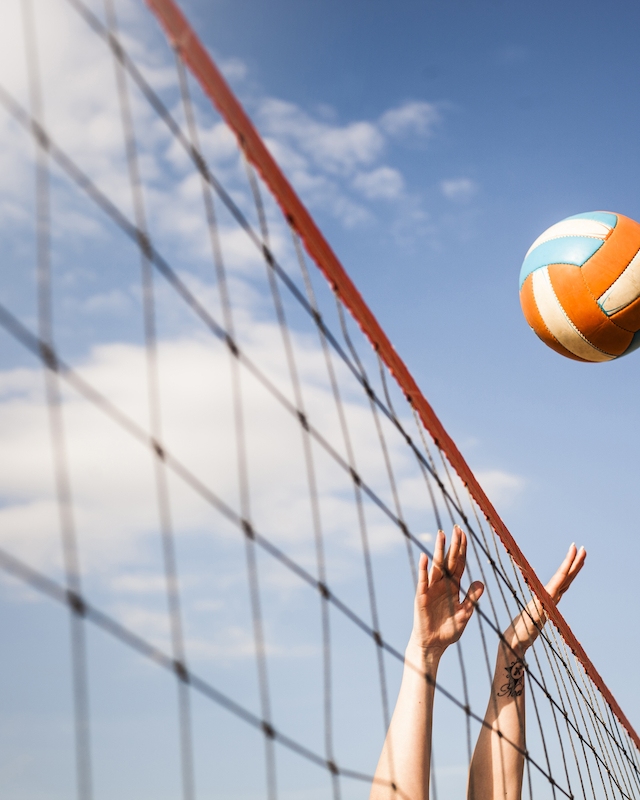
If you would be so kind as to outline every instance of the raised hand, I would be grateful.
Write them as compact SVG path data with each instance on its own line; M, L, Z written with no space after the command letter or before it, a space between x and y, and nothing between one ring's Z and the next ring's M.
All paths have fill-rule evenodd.
M414 618L412 641L421 648L434 654L440 654L450 645L460 638L472 614L477 601L484 591L484 585L478 580L471 585L464 600L459 602L460 581L465 569L467 540L465 533L456 525L454 527L450 546L445 556L445 534L439 530L436 540L432 568L428 573L428 559L425 553L421 555L419 565L419 574L414 607Z
M556 604L557 604L584 565L586 552L583 546L578 551L574 542L570 547L566 557L557 571L548 583L545 588Z
M512 622L503 635L511 648L518 654L522 656L527 649L533 644L546 620L546 616L539 601L534 598L528 605ZM545 587L554 603L558 603L584 565L586 554L584 546L578 550L573 543L561 565Z

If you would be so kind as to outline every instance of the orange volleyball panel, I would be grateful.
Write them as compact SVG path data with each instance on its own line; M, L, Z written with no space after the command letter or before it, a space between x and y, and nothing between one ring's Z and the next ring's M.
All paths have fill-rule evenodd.
M586 360L577 356L565 348L551 333L542 318L535 299L533 289L533 274L530 274L526 279L520 291L520 298L521 304L526 320L539 338L547 345L558 353L574 360L585 362Z
M615 281L640 249L640 224L622 214L617 214L617 224L602 246L587 261L581 268L584 279L594 297L599 298Z
M555 264L548 267L549 277L555 293L564 310L573 323L591 344L600 350L613 355L621 355L632 341L633 334L615 324L602 310L598 304L596 298L589 289L584 279L583 268L566 264Z
M622 310L611 315L610 318L616 324L621 327L632 332L640 331L640 297Z

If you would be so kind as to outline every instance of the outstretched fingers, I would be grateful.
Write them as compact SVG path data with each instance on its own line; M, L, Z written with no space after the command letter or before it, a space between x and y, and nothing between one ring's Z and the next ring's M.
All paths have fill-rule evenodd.
M444 574L444 560L445 536L443 531L439 530L437 534L432 564L429 576L429 585L431 585L442 578Z
M448 574L452 576L455 572L459 558L462 539L462 532L458 525L454 525L452 535L450 547L447 553L446 564Z
M457 583L459 584L466 566L467 542L467 538L465 532L461 530L458 526L456 526L460 532L460 544L458 553L458 557L453 569L451 570Z
M586 552L583 546L578 550L573 542L565 558L557 571L546 586L547 590L556 603L560 600L582 568L586 557Z
M418 581L416 589L416 600L423 605L427 590L429 585L428 568L428 558L425 553L421 553L418 565Z
M583 545L577 552L568 573L567 578L571 583L582 568L584 564L586 557L586 551Z
M558 599L560 599L570 586L584 565L586 557L586 550L582 547L576 551L574 544L572 547L574 554L573 560L565 577L560 587L560 593Z

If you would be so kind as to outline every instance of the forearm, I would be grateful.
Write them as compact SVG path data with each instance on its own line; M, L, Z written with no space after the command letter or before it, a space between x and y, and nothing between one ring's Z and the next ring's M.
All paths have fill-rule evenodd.
M399 797L405 800L428 800L431 753L432 719L435 681L440 655L433 652L427 653L412 640L405 651L405 664L400 692L377 768L369 800L388 800ZM398 793L394 794L392 783L398 787ZM425 675L429 675L432 680L427 680Z
M546 622L546 616L540 599L533 597L526 608L513 620L500 643L490 697L484 721L473 756L469 774L468 800L521 800L525 755L525 677L523 660L524 654L534 642ZM545 588L552 603L557 604L582 568L586 555L584 548L577 550L574 542L570 547L565 559Z
M524 763L525 739L525 688L523 658L502 642L500 642L491 692L484 721L473 756L469 775L468 800L518 800L521 796Z

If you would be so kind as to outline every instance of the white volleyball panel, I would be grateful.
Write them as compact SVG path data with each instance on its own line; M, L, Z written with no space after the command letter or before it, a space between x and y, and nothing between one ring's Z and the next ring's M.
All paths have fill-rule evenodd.
M533 293L540 314L546 326L552 335L569 351L580 358L594 362L610 361L616 357L603 352L588 342L571 321L562 307L553 289L547 267L534 271L533 276Z
M592 237L604 240L612 229L611 227L599 221L588 219L569 219L560 222L552 226L537 238L527 252L527 255L538 246L543 243L553 239L571 236Z
M640 297L640 250L626 268L607 291L599 298L598 303L606 314L610 316L623 309Z

